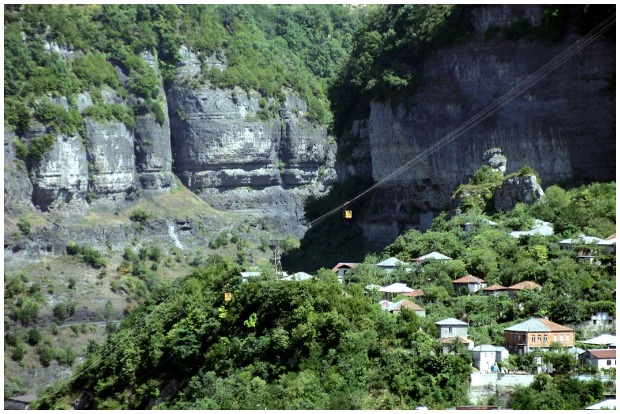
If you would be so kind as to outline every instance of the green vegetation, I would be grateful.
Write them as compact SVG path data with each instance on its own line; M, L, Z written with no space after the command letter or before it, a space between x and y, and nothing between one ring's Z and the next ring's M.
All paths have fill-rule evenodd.
M101 252L96 249L89 246L79 245L75 242L71 242L66 248L67 254L70 255L79 255L83 262L96 269L105 268L107 265L107 260L103 256Z
M187 378L177 394L157 407L167 409L253 409L257 407L271 409L355 409L411 408L423 404L436 409L466 402L466 385L469 372L469 356L464 353L449 355L441 353L431 335L417 329L425 325L415 316L405 312L399 317L385 313L353 286L344 297L340 283L332 280L294 283L257 280L242 284L238 275L240 269L227 260L217 259L216 264L196 269L190 276L178 282L166 301L164 296L145 304L124 321L118 333L111 336L100 352L109 354L98 368L89 370L74 380L49 390L37 404L38 409L57 407L68 402L74 392L86 388L94 390L93 408L142 408L171 379L180 375ZM156 307L157 318L146 318L144 327L138 330L131 329ZM225 304L223 296L224 288L233 293L234 300ZM98 355L93 355L86 366L96 361ZM125 337L121 348L114 344Z

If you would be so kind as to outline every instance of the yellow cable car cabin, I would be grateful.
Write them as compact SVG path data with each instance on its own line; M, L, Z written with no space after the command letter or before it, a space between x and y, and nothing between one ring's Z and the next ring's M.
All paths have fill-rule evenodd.
M352 210L346 209L346 207L343 213L343 217L348 220L348 219L352 219L353 213L352 215Z
M224 300L227 302L231 300L232 298L232 294L230 292L226 292L225 294L224 292Z

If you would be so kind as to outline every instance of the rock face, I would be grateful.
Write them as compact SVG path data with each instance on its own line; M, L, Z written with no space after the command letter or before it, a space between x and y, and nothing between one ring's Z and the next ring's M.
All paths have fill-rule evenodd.
M85 207L84 198L88 188L88 167L85 147L77 135L72 136L58 135L54 145L34 167L33 192L33 201L36 207L44 211L55 208L62 207L67 204L75 204L80 207Z
M536 176L532 175L519 176L511 177L505 180L500 188L493 193L493 200L496 211L509 211L513 209L517 203L531 204L540 199L544 196L544 192L538 182Z
M86 118L85 125L88 157L92 167L91 175L92 179L91 187L98 197L110 198L114 200L122 200L126 194L132 193L135 189L134 173L135 169L134 148L134 142L133 135L122 122L112 121L105 124Z
M483 162L482 155L487 148L500 147L515 169L527 164L540 173L544 183L606 181L615 179L615 94L609 91L609 83L615 72L615 43L601 38L560 67L469 131L425 156L375 191L365 225L367 238L389 243L399 232L411 227L423 227L423 214L444 209L457 186L467 181ZM503 26L522 17L522 8L527 8L527 15L534 23L540 20L541 7L535 6L485 6L473 11L478 37L469 43L439 50L425 61L423 71L424 83L413 96L413 105L409 107L391 102L373 102L371 106L367 126L373 179L376 183L401 166L421 155L439 141L566 49L579 38L571 33L562 42L554 44L544 40L524 41L510 41L499 38L484 42L482 35L489 25ZM508 166L506 173L514 172Z
M33 187L27 173L25 164L16 158L16 149L13 143L16 135L5 126L4 135L4 201L5 211L13 211L27 209L35 209L31 201L32 197Z
M309 195L324 191L326 186L335 180L335 142L327 134L326 130L307 121L304 114L307 110L306 103L291 93L287 93L285 101L278 111L271 110L271 116L261 117L260 112L280 103L262 99L258 93L247 93L241 89L225 90L204 86L197 88L187 88L187 73L195 73L192 69L196 64L190 52L186 50L182 54L189 60L181 65L178 77L168 92L174 171L185 185L216 207L226 209L282 212L299 217L303 216L303 201ZM218 68L211 58L206 64Z

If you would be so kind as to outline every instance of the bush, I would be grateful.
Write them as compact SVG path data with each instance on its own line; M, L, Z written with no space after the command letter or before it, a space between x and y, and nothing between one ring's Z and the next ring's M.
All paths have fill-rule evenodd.
M33 346L37 345L41 342L42 338L42 333L41 335L40 331L35 328L34 328L28 331L28 343Z
M23 235L28 236L30 235L31 229L31 224L28 220L24 218L20 218L17 224L18 228L19 228Z
M45 366L49 366L52 360L54 359L55 355L53 348L49 345L45 344L38 346L36 351L39 356L39 358L41 365Z
M76 281L75 277L71 276L73 277L69 277L68 284L68 288L71 289L75 289L76 285Z
M24 325L28 325L38 319L40 307L32 298L24 297L19 299L17 305L17 309L15 309L13 313L13 317L18 320Z
M129 217L130 221L137 222L142 224L146 223L148 219L152 217L151 213L140 208L136 208Z

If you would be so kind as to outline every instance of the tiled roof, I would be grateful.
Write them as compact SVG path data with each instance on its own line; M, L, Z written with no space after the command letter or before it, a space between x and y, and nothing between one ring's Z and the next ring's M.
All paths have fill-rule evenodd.
M393 304L386 309L389 311L398 311L404 308L414 311L424 311L424 309L418 305L406 299L403 299Z
M351 269L357 266L359 264L357 263L339 263L331 270L335 272L337 271L341 268L345 267Z
M500 284L495 284L483 289L485 291L495 291L502 290L506 290L509 288L499 285Z
M450 344L454 342L457 338L461 343L466 344L474 344L474 341L468 339L463 337L457 336L455 337L442 338L441 337L440 342L446 344Z
M460 283L464 284L477 283L486 283L486 281L475 276L471 275L467 275L465 276L460 278L453 281L451 282L454 283Z
M412 292L404 293L403 296L412 297L416 297L425 296L425 294L423 290L421 289L417 289Z
M528 320L509 327L504 329L505 331L528 332L573 332L574 330L542 318L532 318Z
M593 356L598 359L615 359L616 357L616 350L614 349L590 349L588 352Z
M453 325L464 326L468 326L468 324L467 323L454 318L449 318L442 320L435 323L437 325Z
M541 288L542 286L534 282L530 281L523 281L521 282L509 287L509 289L517 290L528 289L532 289Z

